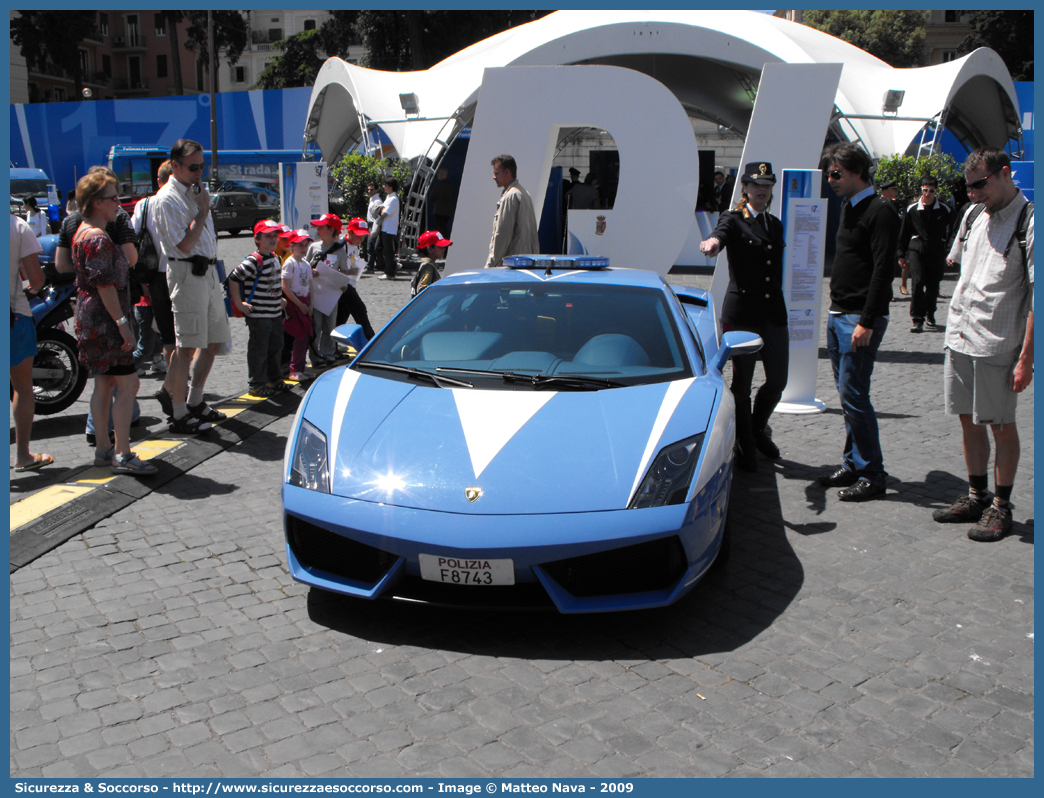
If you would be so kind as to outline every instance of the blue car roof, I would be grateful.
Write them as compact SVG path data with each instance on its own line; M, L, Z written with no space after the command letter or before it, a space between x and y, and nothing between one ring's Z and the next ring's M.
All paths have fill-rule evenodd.
M545 268L523 269L494 268L454 273L443 278L439 284L448 286L458 283L521 283L529 281L543 281L589 283L593 282L611 285L654 288L662 290L667 285L658 274L648 270L610 267L602 269L579 269L575 270L555 269L550 277L545 275Z
M35 168L15 167L10 167L10 179L44 179L49 181L49 178L43 170Z

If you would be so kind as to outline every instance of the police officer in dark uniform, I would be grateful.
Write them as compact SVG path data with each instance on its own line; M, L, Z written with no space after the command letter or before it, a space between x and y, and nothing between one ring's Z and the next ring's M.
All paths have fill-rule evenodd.
M752 410L750 396L757 355L733 357L733 377L731 388L736 404L737 439L738 445L737 466L746 471L757 471L755 447L770 459L778 459L781 453L771 439L767 424L787 384L789 363L788 314L782 288L784 233L781 221L768 212L776 179L770 162L755 162L746 164L740 177L743 191L742 197L734 210L723 212L712 235L701 243L701 252L712 257L727 248L730 279L722 309L722 330L739 330L757 333L765 341L761 353L766 380L757 393Z

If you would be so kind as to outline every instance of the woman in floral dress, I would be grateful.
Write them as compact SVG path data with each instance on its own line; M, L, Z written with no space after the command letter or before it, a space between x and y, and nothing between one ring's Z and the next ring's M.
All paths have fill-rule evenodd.
M125 256L105 232L105 225L116 218L120 206L114 178L105 171L90 172L78 182L76 196L83 220L73 240L72 258L78 292L75 324L81 360L96 383L90 402L95 429L107 430L111 403L115 446L112 450L95 449L95 466L109 465L112 472L118 474L149 475L158 472L153 464L143 462L130 448L130 425L139 382L133 356L137 338L128 319L133 317L128 285L129 266ZM97 440L105 442L105 435L99 435Z

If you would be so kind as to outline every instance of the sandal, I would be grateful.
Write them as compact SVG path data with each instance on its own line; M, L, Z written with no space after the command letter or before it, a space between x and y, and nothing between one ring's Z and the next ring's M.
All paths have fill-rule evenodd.
M115 450L114 447L105 452L98 449L95 450L94 465L96 467L103 467L110 464L115 454Z
M215 422L227 419L226 414L212 408L204 401L196 405L187 405L188 412L198 419L205 422Z
M131 452L131 454L125 458L119 455L114 456L110 467L110 471L115 474L125 474L138 476L155 475L158 471L157 467L150 463L146 463L139 458L137 454Z
M284 381L280 380L280 381L272 383L268 386L272 388L277 392L282 392L291 391L294 387L288 383Z
M43 467L53 464L54 460L53 457L47 454L34 454L32 463L21 466L16 466L12 469L17 473L22 473L37 470Z
M180 418L171 418L168 423L168 431L178 434L192 435L210 429L213 425L209 422L205 422L189 413Z
M171 394L163 387L152 396L160 403L162 412L168 417L173 417L173 400Z

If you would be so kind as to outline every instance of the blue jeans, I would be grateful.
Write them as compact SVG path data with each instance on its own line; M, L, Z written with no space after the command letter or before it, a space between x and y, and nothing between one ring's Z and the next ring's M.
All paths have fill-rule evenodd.
M134 314L138 332L137 346L134 352L135 365L139 368L152 362L157 334L152 328L153 312L151 306L144 306L134 305Z
M887 475L884 469L876 414L870 399L871 379L878 349L888 325L888 318L876 317L870 344L853 350L851 341L852 335L859 321L858 314L830 314L827 327L827 342L833 371L844 415L846 435L844 454L844 466L874 484L883 486Z
M250 388L257 388L270 383L282 383L281 357L284 340L282 315L275 318L266 318L244 317L249 333L247 349L248 382Z
M92 411L89 409L85 432L88 434L95 434ZM132 423L139 419L141 413L139 404L137 398L135 398L132 416ZM110 401L109 430L111 432L113 428L113 420L111 412L111 403ZM112 401L116 398L113 394Z

